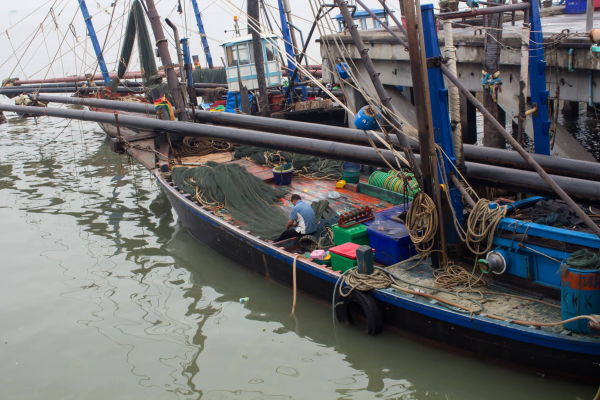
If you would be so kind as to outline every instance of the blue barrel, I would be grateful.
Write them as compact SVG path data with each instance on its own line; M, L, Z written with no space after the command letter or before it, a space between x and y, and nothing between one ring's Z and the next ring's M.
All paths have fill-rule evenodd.
M345 63L338 63L335 68L338 73L340 77L340 78L344 80L349 78L350 76L348 72L349 68L347 64Z
M356 115L354 122L357 129L364 130L379 130L378 119L381 123L382 120L380 111L377 107L368 105L363 107L362 107Z
M277 185L290 185L292 181L292 177L294 172L291 162L286 164L274 167L272 170L274 178L274 183Z
M561 275L561 315L563 320L569 319L581 315L600 314L600 269L594 270L581 270L573 268L565 268ZM587 326L589 320L585 319L581 319L576 321L570 322L564 325L565 328L573 332L587 334L592 333Z

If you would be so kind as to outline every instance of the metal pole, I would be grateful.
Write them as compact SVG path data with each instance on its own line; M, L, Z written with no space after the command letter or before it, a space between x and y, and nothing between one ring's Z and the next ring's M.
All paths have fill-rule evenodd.
M356 25L348 9L347 2L343 0L335 0L336 5L338 5L351 34L352 37L374 86L380 101L386 107L391 110L392 114L397 114L393 105L385 90L371 59L359 33ZM416 163L413 152L407 138L402 132L401 126L394 115L388 115L394 126L396 134L414 174L421 187L423 188L423 178L420 166Z
M359 0L356 0L357 3L375 20L385 29L401 44L406 48L408 48L408 45L394 32L392 30L385 22L385 21L380 20L363 2Z
M529 76L531 100L532 109L537 107L537 111L532 115L532 119L534 132L534 139L535 153L540 154L550 155L550 141L549 132L551 123L548 117L548 110L547 103L549 96L549 92L546 88L546 81L545 76L546 62L544 59L544 48L542 28L538 1L531 0L530 19L529 68Z
M299 56L298 60L298 64L301 64L306 53L309 44L315 29L318 21L322 18L321 13L323 6L321 6L318 11L317 16L312 26L307 39L304 45L302 52ZM296 68L291 76L289 85L287 87L281 104L287 101L288 96L295 84L298 73L299 68ZM331 11L332 7L328 11L323 14L323 16L327 15Z
M182 48L184 63L183 67L186 76L187 90L190 103L196 106L198 105L197 100L195 89L195 84L193 79L192 68L193 70L189 46L187 38L182 38L180 41Z
M378 0L385 10L395 23L403 34L407 37L407 33L403 25L388 8L386 4L385 5L385 0ZM401 10L405 9L404 8L404 4L401 0L400 2ZM405 16L405 11L401 11L404 12L403 16Z
M165 21L173 31L176 47L178 62L180 70L181 79L178 84L181 92L183 87L187 86L187 74L183 70L184 67L183 52L179 36L177 27L167 18L165 18ZM182 94L180 101L184 101L183 102L182 108L187 108L188 105L186 96Z
M586 11L586 32L589 33L593 28L593 24L594 4L594 0L587 0Z
M486 8L475 9L468 11L451 12L447 13L442 13L438 14L438 19L454 19L466 17L470 17L482 15L509 12L523 10L530 8L530 3L519 3L517 4L512 4ZM534 3L538 0L533 0Z
M284 8L284 11L286 14L288 24L293 28L295 29L290 30L290 35L291 37L294 54L297 54L299 49L296 38L295 31L296 29L293 24L292 19L291 8L289 0L282 0L282 4Z
M98 39L89 14L85 0L79 0L79 5L86 24L87 30L89 35L95 52L97 57L99 66L101 71L104 82L107 84L110 82L110 78L102 52L102 50L99 44Z
M421 57L419 49L419 41L416 23L416 17L414 3L410 0L404 0L404 7L406 16L407 32L407 38L409 45L409 57L412 61L410 64L417 121L419 144L421 151L421 166L423 177L423 189L426 194L432 198L434 197L432 181L432 166L430 150L430 144L429 127L431 123L431 119L428 113L429 108L425 96L426 92L423 72L419 65L418 61Z
M302 122L228 113L219 113L196 110L196 121L213 124L268 132L291 136L296 136L322 140L328 140L366 146L371 146L368 138L362 130ZM600 182L600 162L589 162L541 155L531 154L532 158L545 170L552 174ZM527 170L531 168L516 151L497 149L465 144L465 155L470 164L475 163L502 167L508 176L514 170ZM88 98L81 98L37 93L29 95L32 100L65 104L72 104L144 114L155 114L153 104ZM366 132L372 141L383 148L376 136L383 134L375 132ZM411 140L410 144L414 150L420 150L417 142ZM391 137L392 142L397 145L397 138Z
M484 117L491 121L499 132L504 136L507 141L540 176L571 209L572 211L576 213L595 234L600 237L600 229L585 213L564 191L540 166L520 145L504 127L494 119L488 111L483 106L454 75L452 75L446 66L441 63L440 67L442 71L461 91L478 109L482 113Z
M265 76L265 61L263 43L260 33L260 10L258 0L248 0L248 25L252 35L253 50L254 56L254 61L258 83L258 100L261 116L269 116L269 111L267 87Z
M160 18L155 6L154 0L145 0L148 11L148 16L150 20L156 42L163 65L163 68L166 72L168 88L173 100L177 115L179 120L183 121L187 120L188 115L184 108L180 106L180 95L179 82L175 70L174 71L175 66L172 62L168 47L168 43L165 37Z
M529 63L529 40L523 40L521 47L521 62L520 69L519 92L519 106L518 129L517 139L519 144L524 145L524 139L526 120L526 116L527 90ZM524 13L524 19L522 27L522 38L529 38L530 34L530 25L528 21L528 13L527 9Z
M203 47L207 63L209 69L213 69L213 62L204 28L200 12L196 0L191 0L196 18L197 24L201 38L201 40Z
M381 156L371 148L332 141L318 140L299 137L282 137L282 135L249 130L203 124L184 123L179 121L160 120L143 116L122 115L119 118L119 125L156 132L165 132L189 136L218 139L231 142L278 150L295 152L335 160L351 161L368 165L387 167L382 157L390 163L395 163L395 157L390 150L380 150ZM468 179L482 185L501 184L506 190L525 191L545 195L553 195L552 189L536 174L528 171L512 170L507 174L506 169L475 163L467 165ZM0 104L0 111L5 111L36 115L88 121L115 125L114 113L73 110L55 107L32 107ZM600 183L561 177L552 177L563 187L587 203L600 204ZM136 106L148 107L151 111L152 106L128 102L120 102L124 108L132 109Z
M476 204L474 200L472 198L468 193L462 184L454 174L450 174L450 176L452 183L456 186L463 197L466 201L469 206L474 207Z

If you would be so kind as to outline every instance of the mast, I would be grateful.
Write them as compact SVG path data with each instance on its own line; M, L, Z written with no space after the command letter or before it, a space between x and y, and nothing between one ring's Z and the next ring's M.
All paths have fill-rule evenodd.
M209 47L206 36L205 31L201 17L201 14L198 7L196 0L191 0L196 18L197 24L201 37L201 39L207 63L209 69L213 69L213 62Z
M260 15L259 0L248 0L248 25L252 35L253 50L254 56L254 61L258 83L258 103L260 107L260 112L262 116L268 116L268 99L267 86L265 76L265 61L264 56L263 41L260 34Z
M175 66L172 62L168 47L168 43L165 37L163 29L160 21L160 17L155 6L154 0L145 0L146 2L149 17L162 63L163 63L163 68L166 72L168 88L173 100L176 113L180 121L186 121L188 116L184 107L180 107L180 92L178 79L175 70L174 71Z
M287 63L289 76L291 77L294 72L296 68L295 63L295 55L293 42L290 33L288 22L286 15L284 4L283 5L284 0L278 0L279 9L281 24L282 34L284 41L285 48L287 56ZM295 82L300 81L296 73ZM305 89L303 86L303 98L305 98Z
M85 0L79 0L79 6L85 21L88 33L92 42L93 47L97 57L99 65L105 84L107 84L110 82L110 78L102 52L102 50L99 44L98 39L89 14Z
M537 1L530 1L531 6L530 11L530 32L529 55L529 73L531 100L532 108L538 110L532 114L532 118L534 133L534 139L535 153L538 154L550 155L550 144L549 131L551 123L548 118L548 110L547 103L549 96L549 92L546 88L546 81L545 74L546 62L544 59L544 49L542 27L539 11L539 6Z

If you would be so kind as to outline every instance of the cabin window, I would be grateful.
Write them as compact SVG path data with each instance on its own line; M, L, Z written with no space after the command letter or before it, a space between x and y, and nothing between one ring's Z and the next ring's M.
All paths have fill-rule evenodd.
M270 42L264 42L264 44L266 55L266 61L273 61L275 60L275 56L273 46Z
M376 23L374 19L372 18L368 18L364 21L366 21L366 29L372 29L376 27L375 24Z
M229 67L233 67L238 65L237 58L237 53L235 49L235 46L230 46L226 48L228 64Z
M358 27L358 29L365 29L363 25L363 19L361 18L359 19L355 19L353 20L354 22Z
M241 44L237 46L237 51L238 55L239 65L246 65L250 64L250 58L247 44Z

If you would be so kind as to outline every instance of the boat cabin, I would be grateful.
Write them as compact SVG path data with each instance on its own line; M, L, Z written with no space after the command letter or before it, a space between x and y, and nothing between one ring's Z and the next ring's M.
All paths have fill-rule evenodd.
M247 36L239 37L222 45L224 49L228 87L230 91L240 91L239 79L248 90L258 89L258 82L255 64L252 38L252 34ZM282 77L281 66L279 62L277 44L277 35L263 35L261 37L263 49L263 55L265 62L265 72L267 87L281 86L283 82Z
M354 22L358 25L358 29L361 30L374 29L381 28L381 25L365 11L360 11L354 12L353 18ZM371 11L381 20L388 24L389 24L389 14L383 9L372 9ZM342 33L346 26L343 16L340 14L332 18L338 22L338 31Z

